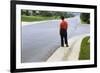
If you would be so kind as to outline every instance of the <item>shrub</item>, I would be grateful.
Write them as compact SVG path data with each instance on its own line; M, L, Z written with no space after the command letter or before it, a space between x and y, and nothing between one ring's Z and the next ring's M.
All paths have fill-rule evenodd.
M90 13L81 13L80 17L82 22L89 24L90 24Z

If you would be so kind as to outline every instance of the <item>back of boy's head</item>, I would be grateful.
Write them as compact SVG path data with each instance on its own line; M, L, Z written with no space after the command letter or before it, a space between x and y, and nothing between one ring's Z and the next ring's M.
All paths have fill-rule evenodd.
M64 16L61 16L61 20L64 20Z

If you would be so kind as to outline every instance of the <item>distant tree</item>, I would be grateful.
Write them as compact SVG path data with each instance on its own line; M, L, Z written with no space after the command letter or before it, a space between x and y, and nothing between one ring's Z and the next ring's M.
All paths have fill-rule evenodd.
M29 16L30 15L29 10L26 10L26 15Z
M75 16L71 13L65 12L57 12L56 11L55 16L64 16L66 18L73 17Z
M29 16L30 14L29 10L21 10L21 15L24 15Z
M82 21L88 24L90 24L90 13L81 13L80 17Z
M75 15L73 13L69 12L64 12L64 16L67 18L74 17Z
M27 12L25 10L21 10L21 15L27 15L25 13Z
M52 12L50 11L40 11L40 15L43 16L48 16L46 17L50 16L51 17L52 16Z
M39 16L37 15L41 16L50 17L59 18L60 16L64 16L66 18L73 17L74 16L73 13L69 12L65 12L55 11L45 11L33 10L21 10L21 15L32 16Z

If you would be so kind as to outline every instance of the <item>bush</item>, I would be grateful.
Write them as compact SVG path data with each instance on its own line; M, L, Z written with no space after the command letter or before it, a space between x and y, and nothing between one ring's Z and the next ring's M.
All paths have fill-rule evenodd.
M91 39L90 38L88 35L87 37L85 37L82 41L80 49L79 58L79 60L89 60L90 58L90 43L87 41Z
M80 17L82 22L89 24L90 24L90 13L81 13Z

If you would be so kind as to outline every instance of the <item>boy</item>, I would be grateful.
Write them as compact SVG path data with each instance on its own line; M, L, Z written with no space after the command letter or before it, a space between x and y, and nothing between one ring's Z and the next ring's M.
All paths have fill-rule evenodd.
M68 25L67 21L65 21L63 16L61 16L61 20L62 20L60 24L60 32L61 42L61 46L64 47L64 41L66 45L67 48L68 46L67 33Z

